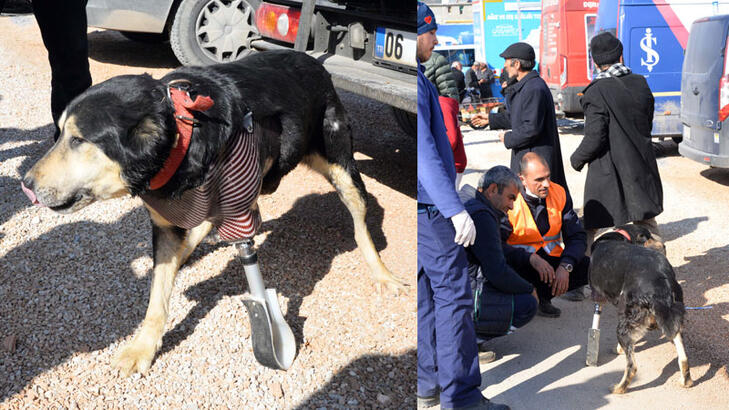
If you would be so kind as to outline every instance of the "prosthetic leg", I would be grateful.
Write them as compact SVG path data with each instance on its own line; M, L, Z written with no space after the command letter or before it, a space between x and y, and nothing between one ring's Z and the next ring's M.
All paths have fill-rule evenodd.
M588 332L588 337L586 361L586 365L591 366L596 366L598 361L600 333L599 324L601 312L601 304L595 303L592 326Z
M295 339L292 331L284 319L279 306L275 289L266 289L259 268L253 240L251 239L235 243L244 264L245 273L249 288L249 296L243 301L248 311L251 325L251 331L252 345L255 358L263 365L270 368L285 370L289 368L293 361L296 351Z

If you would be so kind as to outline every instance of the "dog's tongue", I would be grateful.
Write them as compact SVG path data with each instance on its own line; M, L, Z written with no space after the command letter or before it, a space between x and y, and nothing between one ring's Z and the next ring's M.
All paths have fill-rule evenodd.
M29 189L25 186L23 182L21 182L21 187L23 191L33 204L39 206L43 206L37 199L37 198L33 191Z

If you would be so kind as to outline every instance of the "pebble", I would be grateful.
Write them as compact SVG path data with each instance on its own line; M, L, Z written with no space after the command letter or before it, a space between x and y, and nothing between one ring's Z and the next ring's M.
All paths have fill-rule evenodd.
M271 393L274 397L279 398L283 397L283 391L280 383L278 382L272 382L269 387L269 389Z
M379 393L377 395L377 401L382 404L388 404L390 401L390 397L386 395Z
M17 336L15 335L9 335L3 339L2 346L5 351L9 353L13 353L15 351L17 344Z

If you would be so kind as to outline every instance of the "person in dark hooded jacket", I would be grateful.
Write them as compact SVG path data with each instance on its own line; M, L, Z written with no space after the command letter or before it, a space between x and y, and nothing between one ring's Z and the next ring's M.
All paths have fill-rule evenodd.
M583 140L570 158L572 167L578 171L589 164L585 186L583 222L588 234L588 253L597 229L625 224L631 222L645 226L655 236L660 236L655 217L663 211L663 193L655 155L651 142L651 131L654 109L654 100L651 90L643 76L631 73L630 69L622 64L622 43L608 31L594 36L590 44L592 58L601 71L583 92L582 105L585 115L585 128Z
M528 152L535 152L546 160L551 171L551 180L564 187L569 196L562 158L553 99L549 88L534 69L535 63L535 54L533 49L528 43L518 42L509 46L500 56L506 59L506 66L510 77L517 77L517 83L511 86L512 90L506 96L506 102L510 127L509 131L500 133L499 137L507 148L512 150L510 169L516 173L520 172L520 159ZM470 121L477 126L490 125L494 119L491 129L496 129L496 124L504 121L497 121L494 117L503 117L502 113L476 114Z
M532 284L525 280L507 263L502 246L501 229L502 220L506 218L506 214L511 208L520 191L520 179L505 166L495 166L481 176L477 190L467 184L458 192L475 224L477 233L476 240L472 246L466 249L469 263L469 273L475 301L474 321L477 336L484 339L504 335L515 328L519 328L527 324L537 313L537 296Z

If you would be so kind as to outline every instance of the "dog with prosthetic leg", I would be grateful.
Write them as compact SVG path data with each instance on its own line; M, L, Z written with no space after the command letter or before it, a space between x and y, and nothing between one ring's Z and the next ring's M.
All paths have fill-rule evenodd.
M624 351L626 358L626 369L620 382L613 387L612 392L618 394L625 393L637 370L634 352L635 343L642 338L646 331L658 329L673 342L677 351L682 386L690 388L693 384L681 334L685 312L682 289L676 280L674 270L665 256L665 248L662 243L654 239L646 228L631 224L627 224L602 234L593 244L589 276L589 282L593 292L593 298L599 303L609 301L618 307L618 324L617 328L618 352ZM594 342L594 329L591 329L590 340L588 344L588 364L596 363L596 352ZM599 315L597 305L595 314Z
M293 360L296 348L294 338L278 307L275 291L264 286L252 240L261 223L257 196L274 192L282 177L302 162L323 175L334 187L353 218L355 240L376 282L397 291L403 284L383 265L366 225L366 190L353 157L352 129L329 75L320 62L303 53L284 50L256 53L235 62L202 67L182 67L157 80L146 74L119 76L93 86L70 102L59 120L60 138L23 178L22 188L32 202L60 213L72 213L96 201L128 195L140 196L149 213L152 224L154 275L146 316L136 337L118 353L113 363L125 373L147 373L161 344L168 313L169 300L178 269L214 227L219 237L235 245L243 261L250 294L246 301L251 322L254 353L259 362L272 368L287 369Z

